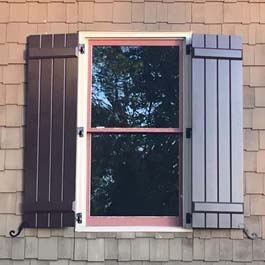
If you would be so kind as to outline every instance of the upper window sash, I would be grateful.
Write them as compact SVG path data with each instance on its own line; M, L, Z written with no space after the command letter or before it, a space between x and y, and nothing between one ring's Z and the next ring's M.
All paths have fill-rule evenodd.
M182 120L182 108L183 104L182 99L183 90L182 83L183 79L182 75L183 47L183 41L174 39L122 39L108 40L98 39L89 41L88 52L88 81L90 89L88 91L88 114L87 131L91 133L94 132L109 132L113 131L120 132L151 132L180 133L183 131ZM161 46L161 48L166 46L171 47L178 47L178 55L177 62L175 62L178 66L177 95L175 103L177 107L176 111L177 113L177 124L164 125L160 126L143 126L139 125L133 126L121 126L118 124L113 126L104 124L103 125L99 124L93 125L93 107L92 101L93 93L92 89L93 83L92 77L93 61L93 48L103 46L109 47L112 46L124 46L143 47L150 46L157 47ZM165 86L164 90L168 89ZM173 99L170 103L174 102Z

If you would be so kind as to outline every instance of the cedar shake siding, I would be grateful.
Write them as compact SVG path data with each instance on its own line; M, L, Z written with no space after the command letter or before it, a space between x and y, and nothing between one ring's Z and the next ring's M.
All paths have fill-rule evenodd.
M110 264L128 265L169 264L214 263L226 264L242 262L258 264L265 260L265 0L257 1L229 1L185 0L181 1L171 0L158 1L142 0L121 1L103 0L60 0L56 1L48 0L0 0L0 207L0 265L59 265ZM27 39L30 35L77 33L77 31L178 32L191 32L196 34L237 35L241 37L243 42L243 129L244 169L244 223L250 235L256 232L257 240L248 239L241 229L195 229L191 232L168 232L164 233L144 232L99 232L95 233L75 232L73 227L63 228L25 228L17 238L10 238L9 230L17 230L22 220L22 211L24 172L25 127L27 123L25 115L30 106L26 106L29 81L26 74L30 65L26 63Z

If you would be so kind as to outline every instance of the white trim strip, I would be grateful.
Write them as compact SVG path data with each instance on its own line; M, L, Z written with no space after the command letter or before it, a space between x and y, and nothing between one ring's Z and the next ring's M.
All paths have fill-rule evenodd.
M138 227L130 226L98 226L90 227L78 225L76 228L76 232L171 232L188 233L192 233L193 231L192 229L188 229L180 227L175 227L153 226L155 227L149 226L136 226Z
M88 38L92 39L99 38L105 38L103 39L110 38L160 38L186 38L191 41L191 38L192 32L179 32L181 33L173 32L92 32L94 31L86 32L81 32L83 31L79 32L79 40L83 40Z
M88 41L101 38L105 39L109 38L113 39L118 38L129 38L160 39L164 38L181 39L186 38L186 44L191 44L191 32L184 32L180 33L170 32L79 32L79 44L85 44L85 53L78 56L78 92L77 115L77 127L83 127L85 132L87 131L87 100L88 78ZM83 222L80 224L76 223L76 231L81 232L124 232L128 231L151 232L192 232L192 230L179 227L130 227L126 226L122 227L86 227L86 205L87 181L86 177L87 171L87 134L84 134L84 137L77 137L76 156L76 179L75 212L78 213L82 213L82 218Z

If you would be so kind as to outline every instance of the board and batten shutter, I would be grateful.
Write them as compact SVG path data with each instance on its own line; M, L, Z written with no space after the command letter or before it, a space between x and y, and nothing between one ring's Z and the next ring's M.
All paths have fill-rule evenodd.
M243 133L242 115L243 111L242 96L242 42L240 37L236 36L214 35L194 34L192 37L192 69L192 226L195 228L242 228L243 220Z
M23 212L23 220L26 227L34 228L63 227L74 226L74 213L72 209L75 198L75 178L76 156L76 124L77 102L77 66L78 61L77 56L78 38L78 34L57 34L53 35L36 35L28 37L28 45L27 58L28 62L27 75L27 88L26 92L27 98L26 114L25 145Z

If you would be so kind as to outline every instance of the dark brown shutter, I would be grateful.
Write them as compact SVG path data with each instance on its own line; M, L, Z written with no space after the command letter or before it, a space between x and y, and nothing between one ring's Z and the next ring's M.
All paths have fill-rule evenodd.
M74 226L74 214L72 207L75 197L76 140L77 89L77 67L78 61L76 52L78 45L78 34L59 34L57 35L42 35L30 36L28 39L28 83L26 92L27 98L26 121L26 133L25 158L23 210L23 219L26 223L26 227L61 227Z
M192 223L193 227L202 228L241 228L243 224L243 129L242 115L243 111L242 96L242 45L241 38L237 36L211 35L194 34L192 38L192 196L193 208Z

